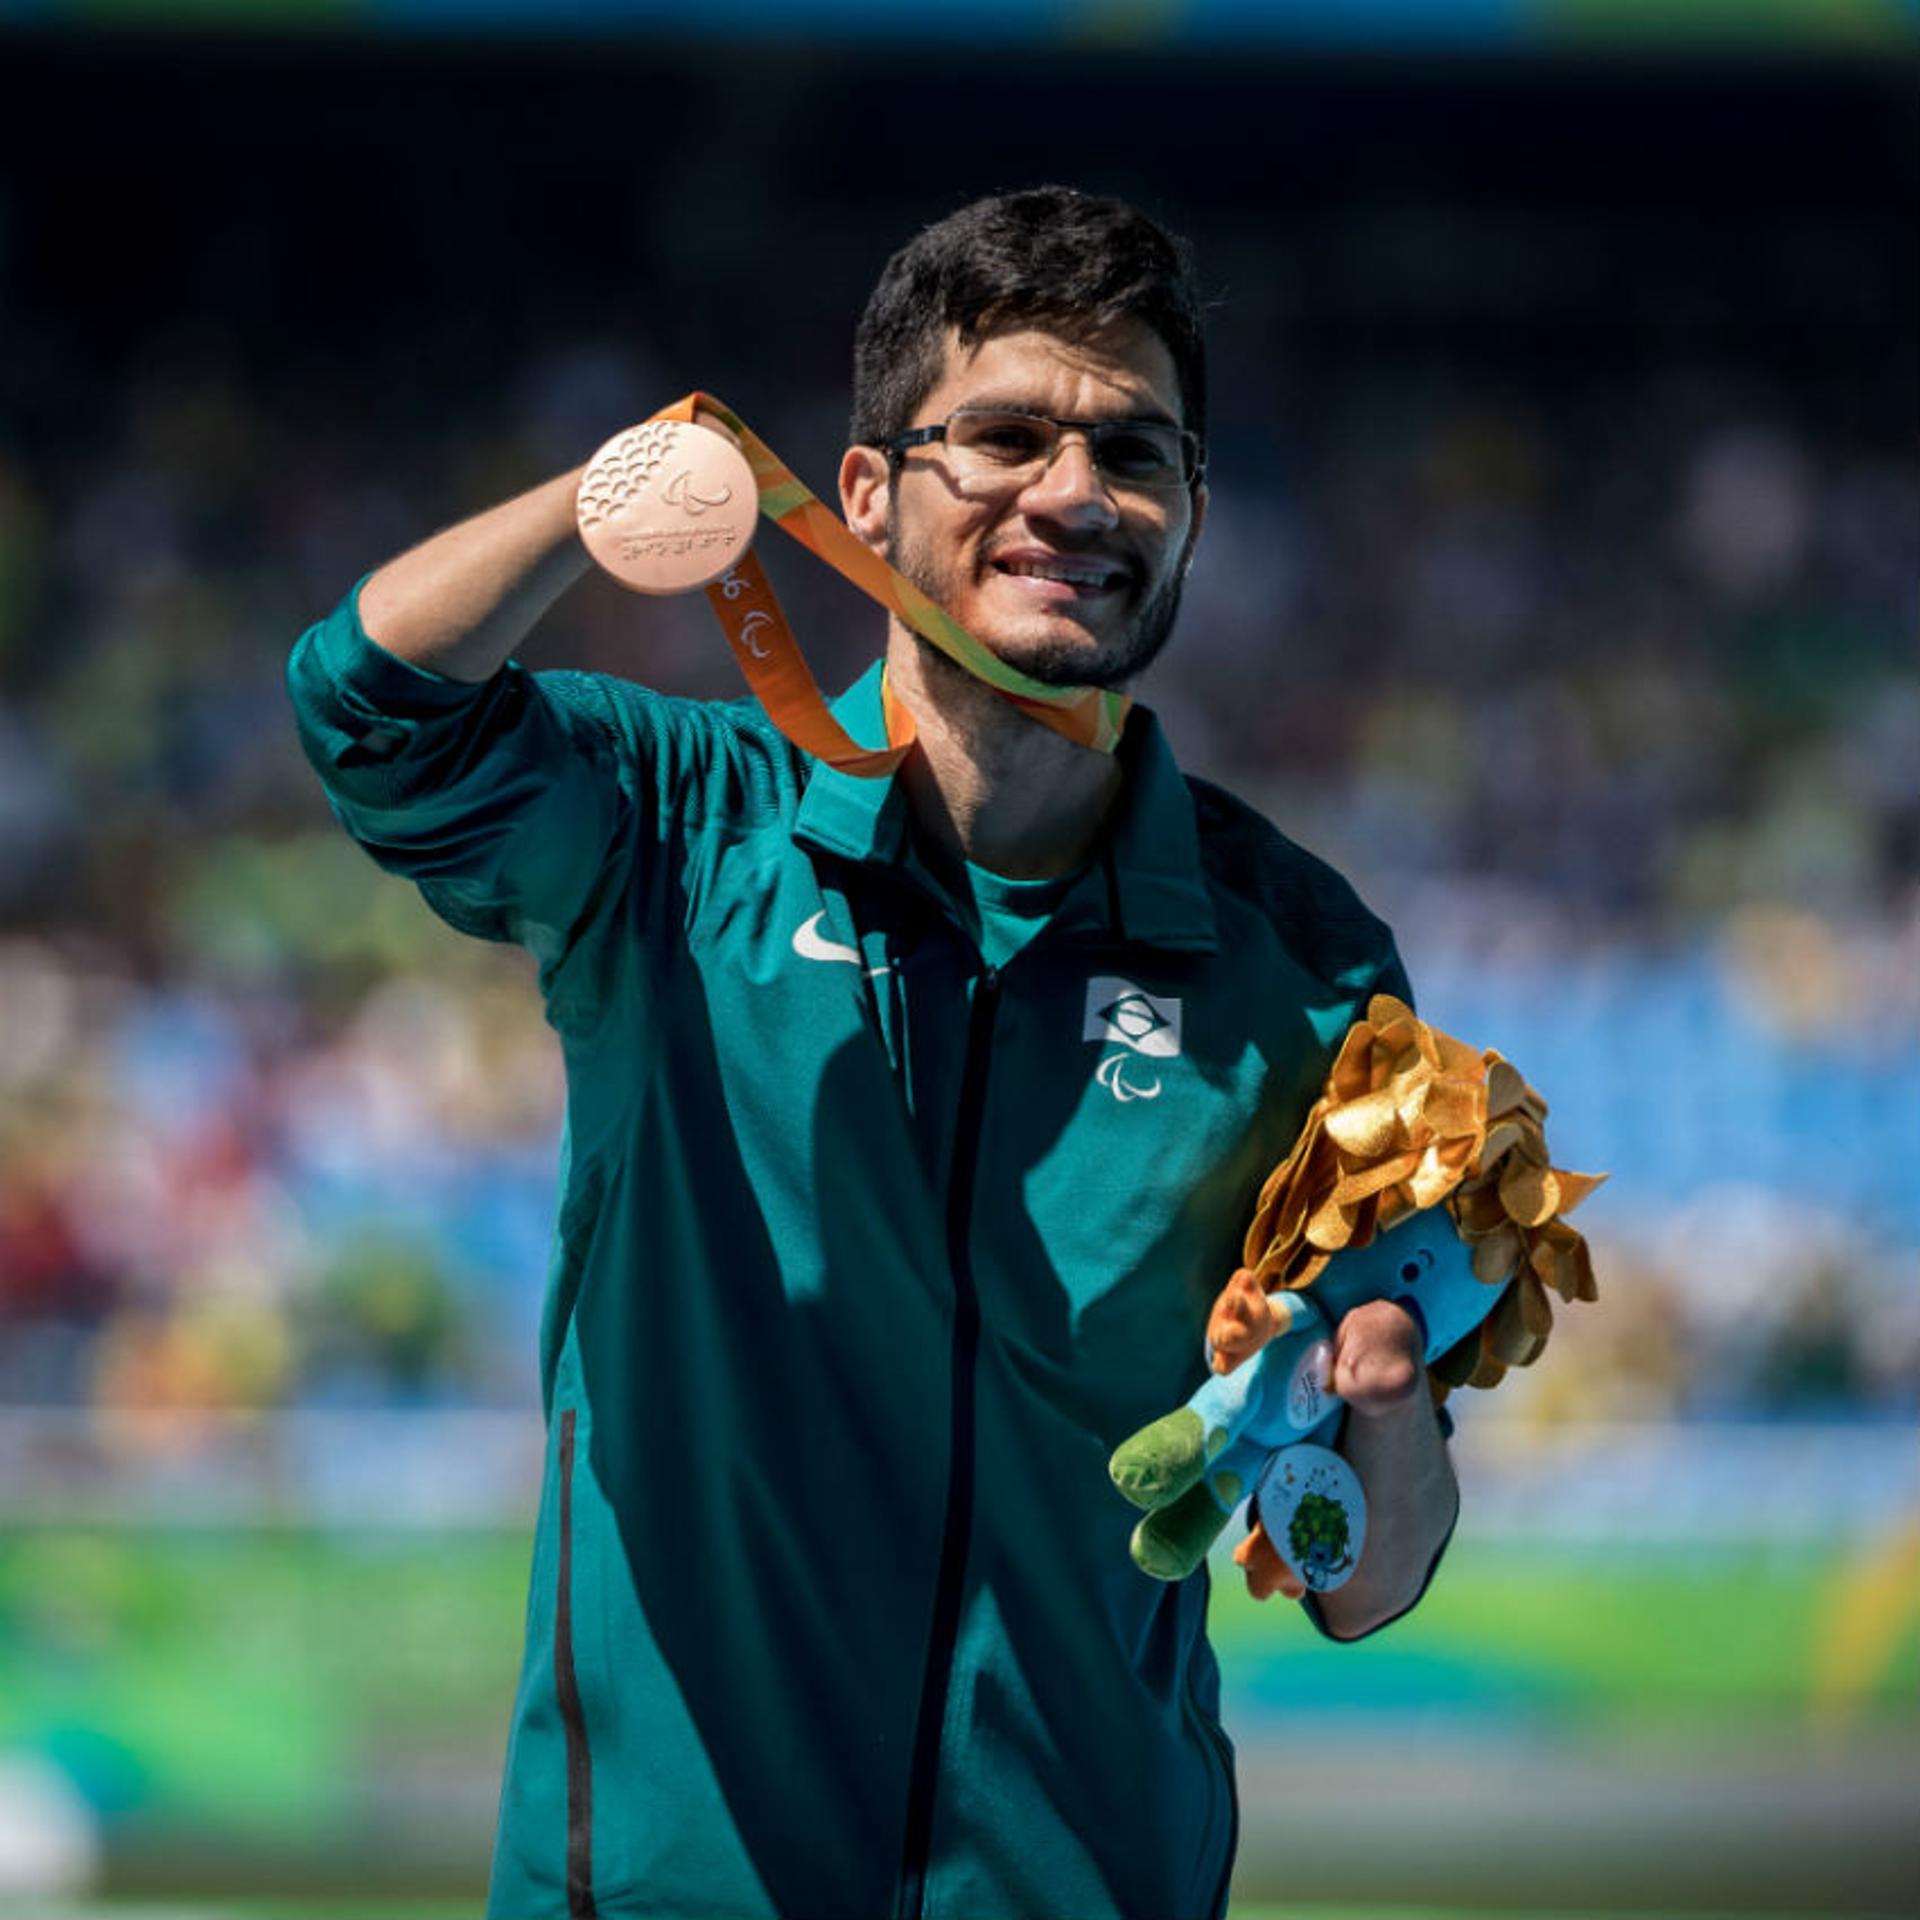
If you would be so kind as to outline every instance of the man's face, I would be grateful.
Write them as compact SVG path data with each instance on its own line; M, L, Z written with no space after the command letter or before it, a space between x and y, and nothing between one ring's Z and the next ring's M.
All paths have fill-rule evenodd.
M1118 687L1140 673L1166 643L1177 611L1185 568L1205 510L1204 489L1129 490L1111 485L1094 465L1085 436L1065 434L1050 465L1026 484L961 490L941 444L912 449L892 477L886 523L888 560L1002 659L1048 684ZM1155 419L1182 425L1175 368L1165 345L1148 329L1128 323L1076 343L1036 329L998 333L969 350L950 340L941 378L916 411L913 425L939 423L957 407L996 407L1078 421Z

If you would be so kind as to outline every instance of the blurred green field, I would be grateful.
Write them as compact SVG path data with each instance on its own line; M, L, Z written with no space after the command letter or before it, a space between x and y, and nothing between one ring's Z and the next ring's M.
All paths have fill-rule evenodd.
M0 1745L51 1753L114 1815L170 1814L285 1838L332 1828L354 1780L500 1750L519 1651L528 1541L500 1534L326 1536L308 1532L121 1532L22 1528L0 1542ZM1461 1543L1416 1615L1359 1647L1323 1644L1291 1607L1251 1603L1235 1578L1216 1581L1213 1614L1233 1730L1272 1717L1439 1711L1486 1721L1784 1728L1808 1721L1842 1570L1752 1549L1629 1559L1597 1553L1555 1554ZM1920 1633L1907 1632L1852 1708L1871 1718L1912 1719L1920 1697Z
M334 1914L414 1920L474 1911L519 1652L529 1541L518 1533L109 1530L40 1526L0 1538L0 1752L39 1754L77 1784L107 1835L106 1891L173 1901L151 1917ZM1226 1718L1242 1759L1244 1892L1325 1899L1350 1881L1351 1831L1304 1877L1290 1838L1315 1821L1323 1832L1369 1783L1418 1798L1438 1765L1526 1782L1552 1765L1586 1769L1569 1792L1607 1795L1618 1775L1765 1765L1791 1812L1806 1778L1843 1808L1920 1752L1920 1627L1911 1608L1836 1699L1832 1651L1859 1568L1752 1548L1655 1553L1553 1552L1462 1541L1416 1615L1359 1647L1322 1643L1295 1608L1251 1603L1231 1570L1215 1584L1214 1627L1223 1667ZM1753 1888L1709 1875L1693 1886L1649 1868L1637 1912L1733 1904ZM1736 1795L1704 1810L1731 1851L1780 1835L1776 1801ZM1470 1887L1362 1856L1365 1894L1465 1898ZM1454 1907L1237 1907L1236 1917L1436 1919ZM1879 1861L1841 1912L1879 1912L1888 1875L1884 1813L1862 1819L1862 1843ZM1301 1803L1290 1754L1306 1742L1316 1780L1361 1782L1343 1801ZM339 1883L323 1904L207 1906L203 1898L318 1891ZM1513 1908L1553 1897L1550 1859L1511 1881ZM1562 1915L1621 1895L1621 1885L1574 1879ZM1768 1911L1817 1910L1786 1883ZM1649 1853L1644 1834L1619 1835L1621 1857ZM1831 1753L1855 1756L1853 1773L1819 1773ZM402 1896L443 1893L461 1899L412 1906ZM382 1889L398 1903L363 1905L357 1896Z
M504 1749L506 1713L517 1665L530 1541L494 1533L333 1537L298 1530L206 1533L23 1529L0 1543L0 1746L36 1748L54 1757L113 1819L141 1826L170 1821L211 1824L240 1838L295 1842L335 1831L369 1776L472 1763L476 1745L496 1755Z
M1216 1580L1210 1625L1236 1705L1275 1712L1445 1709L1482 1717L1508 1715L1580 1725L1792 1726L1817 1716L1857 1563L1752 1547L1627 1554L1597 1547L1572 1550L1460 1543L1414 1615L1364 1644L1342 1648L1299 1636L1299 1623L1248 1599L1237 1576ZM1912 1721L1920 1712L1920 1606L1846 1706L1856 1716Z

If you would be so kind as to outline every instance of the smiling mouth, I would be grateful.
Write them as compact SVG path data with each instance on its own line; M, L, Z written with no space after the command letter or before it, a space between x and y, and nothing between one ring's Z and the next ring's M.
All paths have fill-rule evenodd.
M995 558L991 563L995 570L1008 576L1052 585L1078 593L1101 593L1123 589L1131 583L1131 571L1106 561L1055 556L1015 555Z

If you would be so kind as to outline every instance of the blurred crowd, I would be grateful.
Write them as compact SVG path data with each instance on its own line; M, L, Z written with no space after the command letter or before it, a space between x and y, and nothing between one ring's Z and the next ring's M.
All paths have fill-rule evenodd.
M1374 365L1264 415L1235 406L1231 355L1218 371L1213 513L1173 653L1148 688L1188 766L1228 782L1349 873L1397 926L1430 1015L1515 1055L1574 1121L1561 1158L1616 1172L1592 1211L1603 1304L1527 1405L1546 1418L1920 1407L1920 1216L1907 1189L1920 1134L1920 468L1914 449L1762 367L1643 361L1590 388L1514 370ZM394 412L340 384L293 399L200 339L139 365L84 449L0 450L0 1403L180 1408L529 1403L559 1125L559 1068L524 957L453 936L336 830L294 741L281 681L286 649L365 569L434 525L557 470L669 395L640 350L584 335L547 343L515 392L471 421ZM730 666L698 603L643 607L591 581L551 619L528 659L634 673L668 689L734 697ZM818 484L836 455L839 368L825 365L757 426ZM871 646L873 616L787 569L803 635L826 678L851 672ZM1911 410L1905 372L1891 369L1882 418Z

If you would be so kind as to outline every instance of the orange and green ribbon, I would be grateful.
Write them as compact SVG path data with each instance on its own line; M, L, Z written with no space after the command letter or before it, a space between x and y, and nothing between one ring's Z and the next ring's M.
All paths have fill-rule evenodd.
M1112 753L1119 742L1131 701L1126 694L1101 688L1049 686L1009 666L851 532L729 408L712 396L696 390L653 416L692 423L701 409L725 423L737 437L756 481L759 512L961 666L1041 723L1084 748ZM888 747L863 748L834 719L760 563L750 549L727 573L704 590L753 693L792 744L841 771L867 778L892 774L914 739L912 718L894 698L887 699Z

